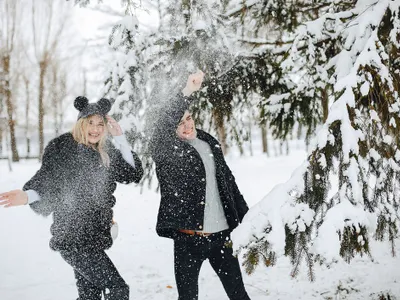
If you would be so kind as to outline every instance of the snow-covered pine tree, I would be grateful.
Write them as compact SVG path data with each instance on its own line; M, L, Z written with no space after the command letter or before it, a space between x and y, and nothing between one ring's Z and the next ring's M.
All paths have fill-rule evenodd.
M163 102L178 92L184 85L187 75L199 69L205 70L207 76L207 87L200 93L199 112L204 112L202 120L206 120L215 127L224 145L226 137L225 126L226 119L231 115L233 82L229 82L226 72L232 67L233 58L228 48L228 40L221 28L221 21L218 16L219 6L218 1L165 1L158 1L159 26L144 26L140 28L135 17L135 3L131 1L123 1L124 15L120 21L113 26L109 41L115 52L115 61L111 67L110 75L105 85L105 96L115 101L113 108L114 117L127 128L131 128L127 134L128 140L134 145L136 150L144 155L144 163L147 171L145 177L150 182L152 177L151 160L147 154L148 141L157 118L157 108L162 107ZM232 126L235 136L239 137L238 126ZM88 5L88 1L78 2L82 5ZM154 17L157 11L151 11Z
M261 122L268 122L274 137L280 139L286 139L293 134L293 130L297 127L300 132L305 131L307 141L311 138L315 132L316 127L326 120L327 114L329 87L322 78L316 78L322 74L315 69L326 57L336 55L323 40L317 45L318 51L311 57L300 56L294 69L292 64L289 68L283 63L287 60L288 50L294 45L296 37L295 30L302 22L314 19L325 10L328 5L327 1L283 1L279 0L263 1L238 1L232 0L226 13L226 17L236 20L231 22L236 33L236 38L241 44L243 58L242 63L245 72L241 73L248 87L246 91L251 93L255 92L262 97L259 106L259 118ZM317 80L320 85L317 90L313 85Z
M170 82L172 87L166 92L162 90L163 97L167 98L177 93L186 81L186 76L200 68L206 73L205 87L199 94L199 101L195 114L199 116L198 121L211 127L218 135L224 149L228 146L227 136L231 135L238 126L230 126L229 120L232 113L232 106L234 105L233 94L236 88L229 71L233 68L235 61L230 49L230 39L224 30L223 21L220 17L221 6L218 1L169 1L159 4L158 10L161 25L151 36L154 51L151 57L151 71L154 75Z
M325 123L319 131L306 162L295 171L289 181L276 187L257 205L250 210L243 223L233 234L236 248L244 250L246 270L251 273L261 260L267 266L274 263L281 255L290 256L293 265L292 276L296 275L305 259L310 280L314 278L313 265L316 261L330 263L342 259L348 262L356 255L370 255L369 242L371 238L389 241L394 256L394 243L398 237L400 192L400 152L399 148L400 104L399 92L400 88L400 2L392 0L360 0L355 1L326 1L314 20L299 23L294 29L294 41L283 63L285 72L295 72L308 80L297 80L294 90L307 90L311 99L321 87L328 92L328 99L331 104Z
M143 154L147 171L145 177L150 181L152 177L151 161L147 155L147 143L157 118L157 110L167 100L183 87L188 74L200 69L206 72L206 80L200 93L197 108L193 110L199 116L198 120L207 129L217 133L222 145L228 145L229 141L235 139L239 144L248 137L248 126L257 107L254 103L256 98L252 98L252 102L248 101L249 97L240 97L240 86L245 87L241 78L241 64L232 55L232 39L224 29L224 19L219 15L222 8L218 1L158 1L156 10L159 15L159 26L152 26L137 28L136 23L131 21L132 16L125 17L115 26L110 37L110 42L118 55L106 86L107 96L115 100L114 108L115 116L128 128L134 128L131 133L140 132L142 134L131 135L135 140L136 150ZM138 29L140 34L133 34ZM133 141L129 134L128 140Z
M135 0L121 0L120 7L110 7L100 1L80 0L75 0L75 3L85 7L91 4L101 4L93 7L104 13L109 13L115 17L120 15L120 18L111 26L108 41L112 58L109 61L108 69L109 75L104 84L103 90L104 96L110 99L113 104L112 115L124 128L127 139L138 153L145 153L148 139L145 133L144 126L144 113L147 105L146 101L149 93L147 84L150 80L147 63L146 51L149 47L146 32L142 32L138 35L139 25L135 10L140 9L140 2ZM152 163L146 155L143 157L142 162L146 170L151 170ZM146 172L144 176L147 179L151 179L154 174Z

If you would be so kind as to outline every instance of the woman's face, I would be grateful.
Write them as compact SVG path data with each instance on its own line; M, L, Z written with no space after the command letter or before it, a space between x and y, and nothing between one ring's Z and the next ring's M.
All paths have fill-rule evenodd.
M190 140L196 138L196 131L194 121L189 111L186 111L179 124L176 131L179 138L183 140Z
M91 144L97 144L105 134L105 124L104 119L102 116L98 115L93 115L88 117L87 131L86 133L88 142Z

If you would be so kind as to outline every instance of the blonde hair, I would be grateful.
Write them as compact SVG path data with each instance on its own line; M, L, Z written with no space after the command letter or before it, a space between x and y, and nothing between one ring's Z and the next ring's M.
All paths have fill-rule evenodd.
M88 126L91 116L79 119L75 124L72 130L73 137L76 142L87 146L92 148L99 152L103 163L108 168L110 164L110 160L109 156L105 150L105 145L107 137L108 132L107 130L107 126L104 126L104 132L99 142L95 145L89 143L87 137ZM105 125L107 120L104 120Z

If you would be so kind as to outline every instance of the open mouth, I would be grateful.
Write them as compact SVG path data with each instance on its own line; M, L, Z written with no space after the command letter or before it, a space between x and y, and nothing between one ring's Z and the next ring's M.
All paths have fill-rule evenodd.
M92 137L96 138L99 137L99 134L97 134L89 133L89 136Z
M185 131L182 133L185 135L189 135L193 133L193 129L189 129L191 130Z

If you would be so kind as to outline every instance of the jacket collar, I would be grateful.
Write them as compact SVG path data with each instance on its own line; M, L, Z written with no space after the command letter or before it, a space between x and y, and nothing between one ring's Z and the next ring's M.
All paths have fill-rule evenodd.
M209 134L202 130L196 128L197 134L196 138L197 138L206 142L210 145L211 148L218 147L219 145L218 141ZM178 147L191 147L189 143L185 142L186 141L179 139L176 135L174 145Z

